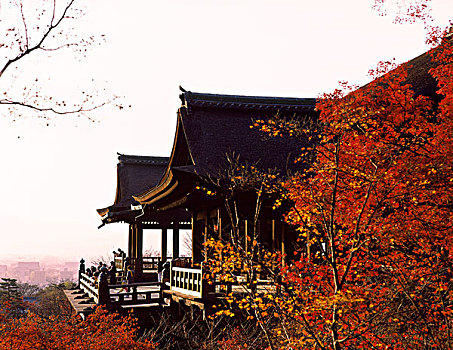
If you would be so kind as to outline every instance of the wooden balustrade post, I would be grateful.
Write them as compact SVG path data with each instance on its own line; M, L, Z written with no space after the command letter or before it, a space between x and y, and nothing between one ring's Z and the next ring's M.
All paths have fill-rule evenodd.
M173 285L173 260L171 260L170 263L170 272L169 270L170 285L169 289L171 290ZM166 285L163 283L164 279L162 277L162 284L161 288Z
M226 293L229 294L232 292L232 282L226 282Z
M179 248L179 241L180 237L179 230L179 224L178 222L174 222L173 227L173 238L172 236L173 248L172 259L176 259L179 258L179 253L180 255Z
M209 284L207 279L203 276L204 269L203 268L203 261L201 264L201 276L200 274L201 282L201 296L203 299L208 297L209 292L215 291L215 277L214 280L212 282L212 284Z
M138 299L137 290L137 286L133 286L132 289L132 299L133 303L136 303Z
M108 272L107 268L103 267L99 276L98 298L98 305L103 305L107 307L107 309L110 305L110 292L108 282Z
M78 277L78 286L76 287L80 288L80 284L81 278L82 273L85 273L85 260L82 258L80 261Z
M165 263L167 259L167 228L162 228L161 231L161 255L163 263Z

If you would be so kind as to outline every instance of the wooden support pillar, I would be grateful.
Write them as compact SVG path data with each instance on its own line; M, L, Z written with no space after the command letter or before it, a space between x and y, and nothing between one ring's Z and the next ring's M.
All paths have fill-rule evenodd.
M202 262L202 247L203 249L202 242L203 230L201 222L197 220L198 214L197 212L194 212L192 218L192 266L201 262Z
M178 222L174 222L173 227L173 251L172 258L174 259L179 258L180 253L179 252L180 235L179 230L179 224Z
M161 252L162 262L165 262L167 259L167 228L162 228L161 231Z
M139 245L138 238L139 240L138 233L138 224L132 224L130 225L129 238L129 254L128 256L133 259L137 258L139 254Z
M136 281L140 281L143 271L143 229L140 224L136 224L135 234L136 240L135 245L136 249L135 260L135 277Z
M133 237L133 225L130 224L129 227L128 245L128 250L127 255L129 258L133 256L134 252L133 250L134 246Z
M133 230L133 239L134 253L133 257L136 258L138 253L137 246L137 227L138 226L134 225Z
M136 227L136 240L135 244L136 248L136 258L141 258L143 255L143 229L140 224L137 224Z

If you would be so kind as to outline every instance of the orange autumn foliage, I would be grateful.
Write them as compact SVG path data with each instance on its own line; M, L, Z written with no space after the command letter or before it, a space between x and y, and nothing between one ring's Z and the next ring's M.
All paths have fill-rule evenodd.
M76 316L68 319L61 319L53 317L43 318L31 313L19 318L8 317L8 309L4 306L0 311L0 349L23 350L29 349L37 350L41 349L50 350L78 350L91 349L95 350L108 349L132 349L141 350L156 349L156 345L148 341L136 341L137 331L137 325L131 317L120 317L116 314L110 313L100 307L96 308L95 312L89 316L83 321Z
M246 350L249 348L247 344L246 338L238 328L234 328L236 329L233 329L231 335L227 339L223 338L222 340L217 341L217 349L220 350Z
M282 348L303 349L309 348L330 349L453 349L453 267L451 263L453 256L453 34L431 26L429 13L425 13L429 1L422 0L414 2L409 1L406 15L411 20L422 19L428 32L427 42L435 46L428 54L434 66L429 72L437 80L438 96L416 95L407 81L409 65L396 66L382 62L371 74L373 81L359 90L345 84L333 93L323 95L317 106L320 113L318 122L275 120L268 122L258 120L255 125L271 136L300 137L310 141L311 147L303 148L299 161L309 164L308 169L285 182L281 201L289 200L294 204L285 219L300 232L300 257L282 272L283 293L274 299L283 316L274 333ZM382 0L375 3L383 4L389 1Z
M315 159L308 170L287 181L285 197L294 203L285 220L300 231L300 241L310 249L301 251L300 259L283 271L283 281L287 291L275 301L292 322L282 323L279 335L296 323L300 326L295 333L287 332L281 343L292 348L355 349L365 348L386 349L449 349L453 347L453 290L451 261L453 257L453 129L453 40L441 39L438 46L429 53L436 66L430 72L438 81L440 102L415 94L407 82L407 66L393 67L383 62L372 74L374 80L366 86L355 91L345 85L334 93L324 95L316 107L321 111L317 128L300 127L292 133L310 139L312 147L304 149L300 159ZM273 135L288 131L274 127L269 130ZM280 127L289 126L281 122Z

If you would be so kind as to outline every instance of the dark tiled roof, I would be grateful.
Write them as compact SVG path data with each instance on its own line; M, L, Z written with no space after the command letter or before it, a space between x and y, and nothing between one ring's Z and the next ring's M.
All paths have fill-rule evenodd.
M303 142L295 138L270 138L255 128L251 128L254 119L265 119L273 116L278 112L280 116L289 117L303 117L308 115L315 117L315 106L316 100L311 98L292 98L258 97L207 94L186 92L181 95L182 105L179 112L185 136L194 165L194 171L201 175L209 174L215 176L225 168L227 155L235 154L240 157L240 161L255 165L262 170L275 169L284 174L288 169L295 170L294 159L299 155Z
M406 82L411 85L416 97L417 96L421 95L429 97L438 102L440 100L440 96L436 93L438 89L437 81L429 72L430 69L437 66L435 62L433 62L432 54L431 52L427 52L411 60L404 64L407 68L408 78L407 76Z
M164 157L139 156L118 154L119 161L117 167L117 186L114 204L106 208L96 210L102 216L109 212L130 210L130 206L138 204L131 196L139 194L152 187L158 184L168 164L169 158Z
M411 85L411 88L414 93L415 97L422 95L430 98L437 103L443 98L437 94L438 88L438 81L431 75L430 70L438 66L433 57L438 49L434 49L406 62L401 65L403 69L407 69L407 77L404 83ZM360 89L366 89L370 86L371 82ZM378 82L382 81L380 77L374 81ZM390 72L384 75L384 79L387 75L392 73Z
M183 90L180 96L182 105L178 112L178 122L177 133L169 166L165 178L157 187L142 193L138 198L143 203L152 202L172 192L169 188L176 185L169 174L178 172L216 176L226 167L226 155L233 154L240 156L240 161L255 165L263 170L276 169L283 173L287 170L298 170L305 165L299 163L294 165L294 159L299 155L301 147L305 146L304 142L295 138L266 138L263 133L254 128L250 128L254 119L267 119L277 113L285 117L305 117L316 118L318 114L315 110L316 98L287 98L226 95L194 93ZM411 60L405 64L408 69L407 83L411 84L416 96L421 95L429 97L438 102L441 97L436 93L438 89L437 82L428 71L436 66L430 51Z

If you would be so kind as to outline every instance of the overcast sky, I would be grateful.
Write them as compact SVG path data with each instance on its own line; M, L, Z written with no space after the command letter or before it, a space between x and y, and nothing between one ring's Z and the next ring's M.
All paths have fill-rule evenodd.
M178 86L196 92L271 96L316 97L335 88L340 80L360 84L367 83L367 71L381 60L407 61L426 51L422 25L395 25L390 18L380 16L372 9L372 0L267 1L263 0L168 0L162 1L76 0L77 4L85 10L86 15L77 22L76 31L81 35L105 35L106 41L102 46L93 46L81 61L75 58L73 52L37 55L18 68L18 76L25 81L37 77L47 81L48 94L72 97L75 90L99 89L124 96L124 104L132 106L121 111L107 107L93 114L95 124L83 118L58 117L46 122L27 113L14 120L0 109L0 230L1 234L0 259L6 256L23 259L57 256L70 260L105 255L118 247L127 248L127 224L115 224L96 229L101 222L95 210L112 204L115 196L117 153L166 156L170 155L176 123L176 112L180 103ZM445 27L453 11L453 0L433 0L435 22ZM3 75L2 84L9 78Z

